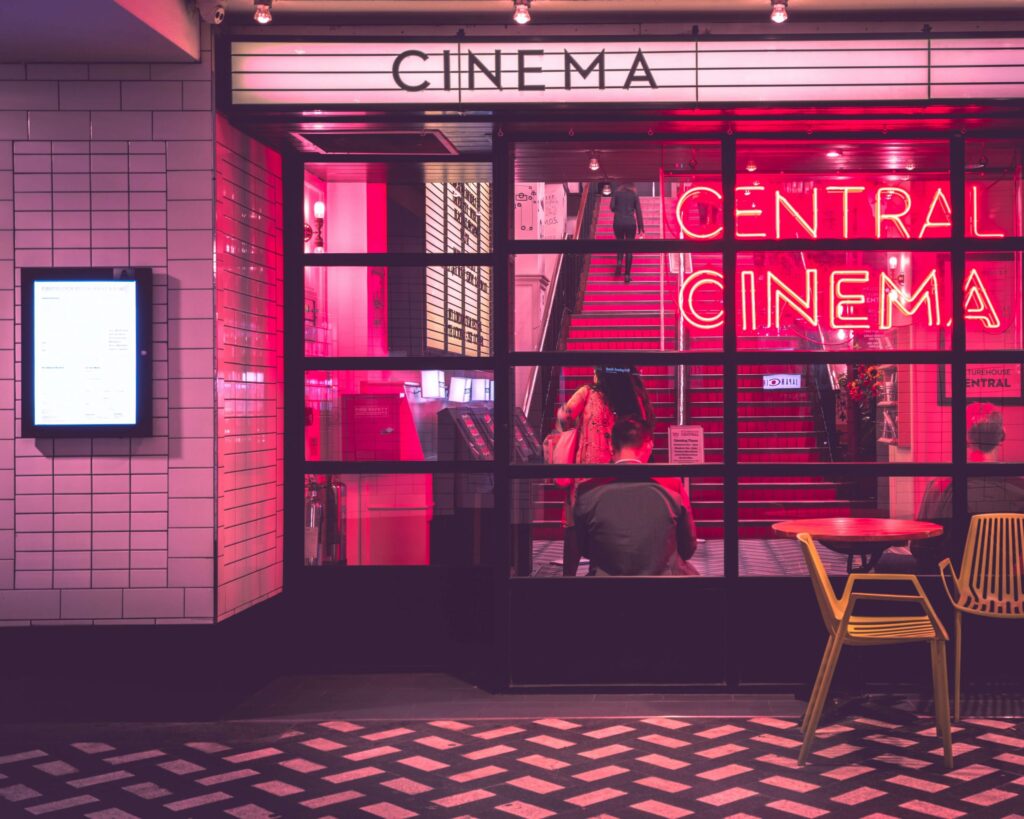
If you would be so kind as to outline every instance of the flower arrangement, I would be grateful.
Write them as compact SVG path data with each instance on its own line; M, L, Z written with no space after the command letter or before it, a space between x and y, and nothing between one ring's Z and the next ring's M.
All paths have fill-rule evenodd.
M858 365L848 369L846 375L840 377L839 382L841 388L845 390L850 400L854 403L863 406L869 403L871 399L877 397L883 386L883 376L877 365Z
M882 372L873 364L858 364L852 372L848 371L845 378L840 379L840 383L845 389L851 400L857 403L862 403L869 399L877 396L882 388Z

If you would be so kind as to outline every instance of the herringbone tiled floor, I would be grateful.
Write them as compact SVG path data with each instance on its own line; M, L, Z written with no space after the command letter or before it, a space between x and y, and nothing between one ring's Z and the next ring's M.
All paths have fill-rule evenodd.
M820 731L812 765L796 765L799 732L795 720L775 717L731 718L699 717L492 719L387 722L335 720L313 723L251 723L244 734L224 726L223 741L212 741L210 725L187 740L188 727L149 727L105 742L100 728L81 728L81 741L27 744L20 750L0 756L0 816L81 816L110 819L134 816L333 817L372 816L391 819L424 815L443 817L683 817L858 816L1009 817L1024 814L1024 728L1015 720L972 719L955 726L956 769L945 770L931 719L903 712L890 721L857 715Z

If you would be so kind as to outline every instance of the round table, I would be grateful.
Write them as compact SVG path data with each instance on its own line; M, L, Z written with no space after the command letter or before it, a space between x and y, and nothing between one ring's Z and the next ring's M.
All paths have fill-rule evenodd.
M847 571L853 573L853 557L858 554L861 558L860 571L870 571L887 548L897 544L937 537L943 533L943 527L932 522L886 518L864 518L834 517L780 521L772 526L773 532L794 538L801 533L807 533L831 550L847 556Z

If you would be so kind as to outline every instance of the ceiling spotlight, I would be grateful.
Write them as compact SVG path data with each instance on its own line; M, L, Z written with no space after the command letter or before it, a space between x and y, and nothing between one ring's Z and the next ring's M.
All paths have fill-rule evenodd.
M916 168L916 164L912 161L908 161L906 165L905 166L905 170L908 171L914 171Z
M605 182L601 184L600 192L603 197L610 197L612 193L612 186L609 182Z
M826 152L826 157L831 158L838 158L842 156L842 152L836 149L832 149Z
M753 160L749 160L746 165L745 168L748 173L753 173L757 171L757 165Z
M254 5L254 19L257 23L265 25L272 21L272 15L271 10L272 0L255 0Z
M531 0L513 0L514 4L514 9L513 20L518 24L528 24L531 20L531 15L530 10Z
M770 17L771 21L775 23L784 23L788 18L788 12L787 8L788 4L788 0L772 0L772 5Z
M591 172L596 172L600 170L600 163L596 153L591 153L589 158L588 167Z

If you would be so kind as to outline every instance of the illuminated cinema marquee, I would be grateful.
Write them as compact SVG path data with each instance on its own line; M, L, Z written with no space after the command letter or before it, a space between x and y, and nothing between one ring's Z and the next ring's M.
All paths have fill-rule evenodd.
M911 36L886 39L823 35L813 39L702 39L687 35L656 38L585 38L476 39L469 37L411 41L405 36L375 41L332 39L235 39L230 42L231 104L248 106L305 105L317 107L383 105L471 105L608 103L645 105L652 103L712 105L727 102L913 101L1015 96L1024 66L1024 37L995 34L963 38Z
M911 286L902 285L896 276L885 271L875 273L865 269L841 269L826 271L807 267L796 279L802 279L799 285L792 285L793 276L784 277L771 271L740 270L738 276L740 314L738 323L741 331L748 332L764 329L783 330L796 318L813 327L835 330L888 330L904 319L922 321L932 328L951 327L953 317L944 314L938 272L934 269ZM696 270L684 278L679 295L679 308L683 323L696 330L710 331L722 328L725 316L724 306L712 312L707 307L709 302L720 300L724 292L724 274L714 270ZM965 280L963 305L966 320L978 322L984 329L998 331L1004 324L979 271L971 268Z

